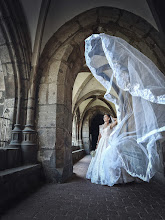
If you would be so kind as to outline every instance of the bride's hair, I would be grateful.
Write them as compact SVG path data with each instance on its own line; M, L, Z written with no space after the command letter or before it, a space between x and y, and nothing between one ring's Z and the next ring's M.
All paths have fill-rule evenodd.
M110 124L112 120L111 118L111 115L107 113L103 114L106 115L110 118Z
M104 115L106 115L110 118L111 118L110 114L104 113Z

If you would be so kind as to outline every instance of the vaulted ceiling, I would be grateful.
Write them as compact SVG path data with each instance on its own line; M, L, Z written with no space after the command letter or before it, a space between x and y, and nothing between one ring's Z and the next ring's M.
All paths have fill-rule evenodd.
M75 113L78 108L80 113L80 118L84 116L87 111L95 106L101 106L107 108L114 116L114 112L116 112L114 104L104 99L104 94L106 93L106 89L98 82L90 72L80 72L77 76L77 77L74 84L72 96L72 110L73 114ZM115 96L118 96L113 88L111 93Z
M47 42L54 33L65 23L77 15L87 10L98 7L102 6L106 6L113 7L126 10L140 16L141 17L148 21L151 25L157 29L157 26L148 5L146 0L140 0L136 1L130 0L98 0L92 1L86 0L80 1L82 0L68 0L70 1L62 0L51 0L50 3L44 29L42 40L41 51ZM42 0L19 0L22 4L27 21L31 38L32 46L33 48L35 38L37 25L39 16L40 9Z

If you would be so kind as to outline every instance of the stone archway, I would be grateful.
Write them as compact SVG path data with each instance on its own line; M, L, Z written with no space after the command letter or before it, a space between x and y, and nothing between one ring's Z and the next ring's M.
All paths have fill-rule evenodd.
M19 137L14 140L10 147L20 147L22 138L21 130L25 124L26 116L26 105L28 85L30 76L30 66L31 48L27 26L25 18L22 12L22 6L18 1L17 4L12 2L2 1L0 3L0 59L0 117L7 116L10 120L10 129L9 133L11 134L11 130L16 123L17 125L17 133L19 129ZM20 24L19 20L20 16L23 22Z
M40 82L39 85L38 94L39 102L37 110L37 123L36 121L39 141L39 147L38 158L42 163L49 181L61 182L66 180L72 173L71 142L72 120L72 90L75 79L77 75L83 68L85 62L84 57L84 39L94 33L104 32L104 33L121 37L139 50L147 56L159 67L162 72L165 71L164 60L165 48L160 39L159 34L154 28L143 19L129 12L114 8L101 7L87 11L75 17L60 28L51 38L44 49L40 61L40 68L38 78Z
M0 170L3 170L19 166L23 164L21 142L22 144L22 130L26 120L27 102L27 93L29 84L30 72L30 64L31 50L30 39L26 22L22 9L21 5L19 1L15 2L4 1L0 1L0 159L1 163L0 166ZM21 17L21 23L19 22Z

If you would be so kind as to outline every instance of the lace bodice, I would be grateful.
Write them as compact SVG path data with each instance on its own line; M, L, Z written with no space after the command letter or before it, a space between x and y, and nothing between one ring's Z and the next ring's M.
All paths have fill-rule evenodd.
M110 128L110 124L105 128L104 129L104 124L103 124L99 126L99 131L102 137L104 137L108 138L112 132L113 129Z

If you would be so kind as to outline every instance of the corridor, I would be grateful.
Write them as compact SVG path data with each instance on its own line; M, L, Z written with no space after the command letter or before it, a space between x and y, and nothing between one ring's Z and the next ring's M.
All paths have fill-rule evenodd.
M123 185L118 185L111 187L93 184L88 180L84 178L90 161L90 156L86 156L74 165L74 174L72 179L68 180L68 182L63 184L47 184L43 186L38 190L24 199L20 201L0 218L2 220L32 220L30 219L39 220L83 220L87 219L90 220L127 219L131 220L140 219L154 220L159 219L165 219L165 190L163 186L153 181L149 183L134 183Z

